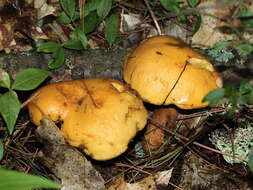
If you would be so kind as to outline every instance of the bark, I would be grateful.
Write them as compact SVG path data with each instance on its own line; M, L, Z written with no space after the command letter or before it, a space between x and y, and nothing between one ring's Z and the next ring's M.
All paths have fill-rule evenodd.
M60 79L58 80L71 79L76 79L92 77L109 77L117 79L121 79L121 70L124 56L125 56L127 51L123 49L108 50L102 49L97 50L73 51L65 50L65 64L61 68L52 70L48 69L48 63L51 59L51 55L47 54L34 52L30 52L14 54L10 54L0 53L0 67L9 73L14 79L17 72L27 68L39 68L52 71L55 77Z

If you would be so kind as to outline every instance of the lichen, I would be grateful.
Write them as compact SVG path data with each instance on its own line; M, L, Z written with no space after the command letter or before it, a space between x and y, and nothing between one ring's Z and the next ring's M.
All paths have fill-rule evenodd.
M209 56L215 61L223 63L226 63L236 57L234 55L231 51L225 50L209 49L207 55Z
M209 139L216 148L221 151L233 155L244 158L248 161L248 155L251 147L253 147L253 123L251 123L244 127L239 127L235 129L235 131L230 134L229 133L226 129L222 128L214 131L210 134L210 138ZM234 163L241 163L248 164L245 162L235 158L223 155L224 159L229 163L233 164Z

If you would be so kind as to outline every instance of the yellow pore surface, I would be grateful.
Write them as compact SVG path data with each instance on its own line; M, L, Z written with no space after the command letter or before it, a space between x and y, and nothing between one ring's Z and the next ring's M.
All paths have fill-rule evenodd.
M123 69L124 71L124 79L132 88L136 90L143 99L148 102L159 105L164 104L174 104L181 108L186 109L198 108L206 106L208 102L201 102L207 93L222 86L222 80L219 73L215 71L215 70L211 63L204 57L190 48L183 42L171 37L165 36L157 36L146 40L138 47L135 50L128 54L125 60Z
M63 119L63 123L61 129L65 137L70 144L81 148L94 159L99 160L106 160L111 159L119 155L125 151L129 142L136 134L139 130L143 129L146 124L147 118L147 112L141 100L128 88L122 83L118 81L110 79L95 78L93 79L88 79L58 83L44 87L40 91L40 96L33 101L32 111L30 106L29 108L32 118L38 118L32 114L40 111L33 112L38 106L47 115L54 115L54 119L58 113L63 113L63 115L57 117ZM49 110L58 110L61 108L65 108L63 112L57 111L53 113L47 113L48 109L44 109L45 104L42 103L48 98L52 100L56 96L56 102L60 101L63 103L56 103L56 108ZM54 92L54 94L44 94L44 92ZM75 85L70 89L70 84ZM62 95L62 100L58 99ZM70 98L71 94L75 97Z

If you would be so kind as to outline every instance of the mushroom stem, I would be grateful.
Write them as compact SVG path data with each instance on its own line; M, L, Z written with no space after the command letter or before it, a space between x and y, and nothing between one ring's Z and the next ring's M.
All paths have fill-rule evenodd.
M147 127L146 131L144 135L144 139L143 148L146 152L152 152L156 150L163 144L164 140L164 130L160 128L159 128L151 123L149 123ZM163 126L166 126L166 128L172 128L175 126L178 113L176 109L171 107L167 108L161 108L154 111L152 118L153 120Z

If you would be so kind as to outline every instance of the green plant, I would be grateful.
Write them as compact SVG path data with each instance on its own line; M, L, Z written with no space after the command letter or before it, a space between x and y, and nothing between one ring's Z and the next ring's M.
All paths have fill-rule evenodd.
M232 48L236 49L241 57L245 59L247 56L253 52L253 45L249 43L245 42L232 41L233 40L229 41L224 41L218 42L214 45L213 49L215 50L222 51L220 50L227 51L227 48Z
M29 190L32 188L60 188L60 185L53 182L52 181L42 177L31 175L20 172L8 170L1 168L0 169L0 189L3 190Z
M238 19L243 23L245 28L248 29L252 29L253 23L253 12L251 8L250 7L246 7L243 3L240 7L240 10L238 15L237 16Z
M52 69L58 68L63 65L65 60L64 55L64 48L76 50L83 50L87 49L88 45L88 39L87 35L94 31L98 26L108 15L111 10L112 6L112 0L92 0L86 3L84 7L79 7L79 10L77 10L76 0L60 0L60 3L63 10L60 14L57 20L60 24L70 24L73 26L74 30L71 35L69 40L61 43L57 42L48 42L39 44L37 50L38 52L51 53L52 55L52 60L48 63L48 67ZM117 38L119 29L118 18L116 15L112 14L106 21L104 33L105 38L111 47Z
M248 160L248 164L252 172L253 172L253 147L251 147L248 157L249 161Z
M239 109L237 109L239 105L248 104L253 104L253 87L250 83L249 81L244 81L240 84L239 88L237 88L233 85L229 85L225 87L221 88L220 88L209 93L204 97L203 101L207 101L211 107L214 107L222 104L226 104L230 106L231 110L230 108L228 112L229 115L233 115Z
M17 93L13 90L20 91L26 91L31 90L37 87L41 83L49 76L51 75L51 72L45 71L40 69L30 68L31 69L27 69L20 71L22 72L17 73L16 77L14 81L11 81L11 80L8 73L1 69L0 70L0 87L6 88L8 92L6 92L0 96L0 113L4 120L7 126L10 135L12 133L19 113L21 108L21 104L18 98L18 97Z
M186 23L185 23L187 19L186 16L188 15L192 15L196 17L196 21L193 28L193 33L197 32L200 27L201 21L201 14L195 9L198 5L200 2L200 0L160 0L161 5L168 11L171 12L175 13L177 19L181 25L186 25ZM188 9L191 11L186 11ZM186 4L188 5L185 5Z
M0 141L0 162L3 158L4 152L4 146L1 140Z
M239 111L238 106L248 104L253 104L253 87L249 81L242 81L238 89L232 85L227 86L213 91L206 95L206 97L202 100L209 102L209 105L213 107L219 105L224 104L229 105L229 108L225 115L229 118L233 117L235 113ZM215 146L222 151L225 152L246 158L248 161L248 165L253 172L253 134L252 125L245 128L246 129L240 128L235 132L234 146L227 142L229 138L224 138L224 133L221 135L218 133L213 134L213 139L212 141ZM239 159L232 159L224 155L225 160L230 163L240 163Z

